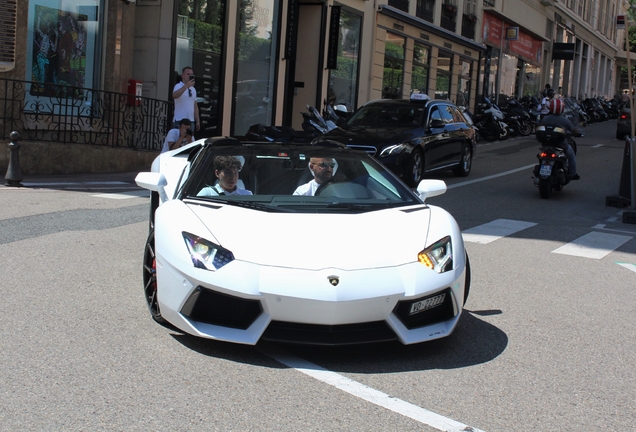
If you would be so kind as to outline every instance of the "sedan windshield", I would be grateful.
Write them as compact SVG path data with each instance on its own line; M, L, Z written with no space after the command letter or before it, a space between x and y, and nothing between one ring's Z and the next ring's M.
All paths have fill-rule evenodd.
M356 127L360 126L365 127L373 127L373 128L390 126L393 127L417 127L421 125L424 114L424 107L413 103L407 104L377 103L365 106L359 109L347 122L348 126Z
M329 213L358 213L394 207L422 204L418 197L390 172L365 153L349 149L315 146L260 144L244 144L234 146L206 147L194 161L189 177L179 195L180 199L222 203L266 211Z

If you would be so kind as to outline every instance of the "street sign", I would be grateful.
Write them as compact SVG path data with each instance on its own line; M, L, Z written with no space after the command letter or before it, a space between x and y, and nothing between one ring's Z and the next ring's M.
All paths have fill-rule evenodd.
M625 29L625 15L617 15L616 18L616 28L619 29Z

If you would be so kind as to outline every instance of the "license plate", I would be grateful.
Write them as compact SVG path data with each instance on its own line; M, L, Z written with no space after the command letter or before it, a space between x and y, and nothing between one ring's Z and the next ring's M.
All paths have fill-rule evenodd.
M541 165L539 174L542 176L550 176L552 168L552 166L548 164L544 164L546 165Z
M410 310L410 315L423 312L443 304L446 294L447 293L442 293L442 294L420 301L413 303Z

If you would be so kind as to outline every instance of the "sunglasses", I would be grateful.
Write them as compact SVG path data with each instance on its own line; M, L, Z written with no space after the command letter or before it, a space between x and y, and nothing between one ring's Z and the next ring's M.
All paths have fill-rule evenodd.
M334 162L328 163L322 162L324 163L314 163L314 165L318 166L323 169L326 169L327 167L334 168L336 164Z

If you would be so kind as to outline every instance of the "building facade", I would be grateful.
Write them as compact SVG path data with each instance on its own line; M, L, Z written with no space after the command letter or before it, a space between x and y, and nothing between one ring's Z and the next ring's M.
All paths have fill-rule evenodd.
M621 32L616 32L616 17L626 6L617 0L310 0L19 0L2 0L0 6L15 12L15 31L1 41L6 45L0 63L0 78L29 81L32 94L51 97L50 83L125 93L137 89L143 97L168 102L183 67L193 67L202 126L198 136L243 135L252 123L300 127L307 104L322 110L327 103L345 104L352 109L375 98L404 98L417 91L472 107L480 97L538 95L548 83L563 94L577 97L610 96L621 90L620 67L625 61Z

